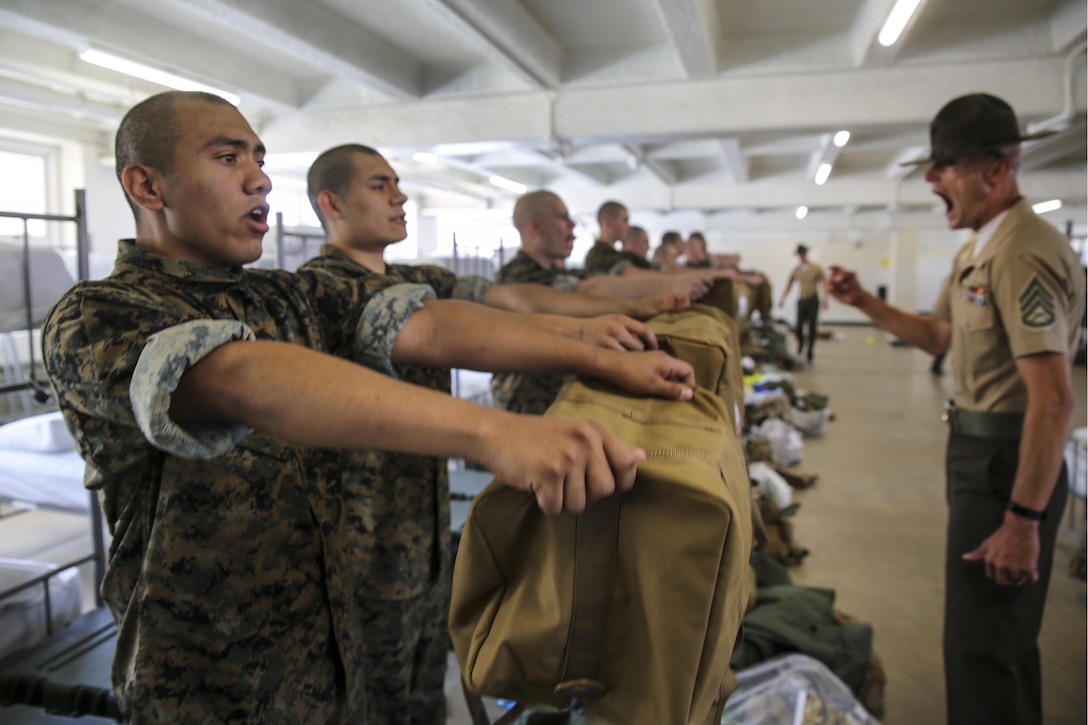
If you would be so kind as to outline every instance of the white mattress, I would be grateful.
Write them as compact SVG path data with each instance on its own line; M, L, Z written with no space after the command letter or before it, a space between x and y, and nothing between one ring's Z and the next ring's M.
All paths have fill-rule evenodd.
M86 511L89 507L89 494L83 485L85 465L63 423L58 413L47 413L0 426L0 500Z
M89 510L89 492L83 485L85 462L75 450L51 453L18 451L0 448L0 500L84 511Z
M45 589L41 586L34 586L0 600L0 658L20 649L32 647L48 635L45 612ZM80 614L82 603L82 589L78 571L73 567L60 572L50 579L49 592L53 633L58 631ZM54 569L54 564L42 562L0 558L0 592Z

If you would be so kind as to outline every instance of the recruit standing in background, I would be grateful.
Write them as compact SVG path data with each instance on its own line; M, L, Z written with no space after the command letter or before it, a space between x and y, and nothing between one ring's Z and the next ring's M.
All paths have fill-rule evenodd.
M1063 450L1074 404L1069 365L1085 303L1085 278L1066 237L1035 214L1017 186L1021 142L1034 137L1022 135L1013 109L1001 99L981 93L956 98L941 109L930 126L931 156L913 163L928 164L925 179L945 204L949 228L973 230L974 234L960 249L931 316L916 315L894 308L861 288L853 272L832 266L828 289L838 300L854 306L901 339L934 355L952 350L955 385L946 462L949 513L946 558L946 597L943 641L949 725L982 723L1028 725L1042 722L1041 676L1038 643L1058 526L1068 489Z
M807 328L807 360L810 364L813 360L813 350L817 332L820 303L820 284L826 279L821 267L808 261L808 248L801 243L795 250L800 262L792 271L787 284L779 301L779 307L784 306L785 300L795 281L799 283L800 293L797 304L796 332L798 343L798 356L802 354L805 348ZM827 306L826 296L823 303L824 310Z

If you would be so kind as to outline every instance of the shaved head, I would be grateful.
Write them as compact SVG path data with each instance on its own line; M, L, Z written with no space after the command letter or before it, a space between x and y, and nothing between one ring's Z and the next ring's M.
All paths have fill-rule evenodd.
M520 197L515 204L513 215L513 222L515 227L524 236L527 224L531 221L538 220L552 208L557 201L561 203L560 197L551 191L545 190L537 190L526 194Z
M320 154L309 169L307 177L307 193L310 203L322 226L328 232L327 221L319 206L317 198L322 191L329 191L344 199L348 194L357 169L353 158L358 154L373 156L380 156L379 152L368 146L357 144L347 144L332 148Z
M231 103L216 95L204 92L169 91L152 96L130 109L123 118L117 132L115 142L116 175L120 183L125 168L132 165L144 165L155 169L165 175L170 174L174 168L177 144L182 132L177 109L179 102L195 102L233 107ZM138 208L126 194L126 200L136 215Z
M627 212L627 208L619 202L615 201L605 201L599 208L597 214L598 223L603 225L606 221L618 218Z

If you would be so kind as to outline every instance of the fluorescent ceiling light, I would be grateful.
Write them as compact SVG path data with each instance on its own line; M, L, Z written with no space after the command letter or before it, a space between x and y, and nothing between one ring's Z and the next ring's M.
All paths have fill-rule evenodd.
M807 206L802 205L797 208L795 215L797 219L801 220L807 216L808 210Z
M438 156L432 153L422 152L415 152L412 157L417 162L428 165L435 165L438 161Z
M1038 203L1033 205L1033 211L1038 214L1042 214L1060 209L1062 206L1062 201L1058 199Z
M827 180L832 169L832 165L829 163L821 163L815 175L814 180L817 185L823 185Z
M846 145L849 140L851 135L849 131L844 130L836 133L833 139L833 142L835 146L840 148Z
M527 190L527 186L498 175L492 175L489 179L489 183L497 187L511 191L518 194L524 194Z
M80 59L86 62L134 77L143 79L167 87L184 91L205 91L219 96L236 106L240 103L240 97L236 94L232 93L210 86L164 71L93 49L89 49L80 53Z
M897 0L878 36L878 42L885 47L893 45L898 39L917 8L921 0Z

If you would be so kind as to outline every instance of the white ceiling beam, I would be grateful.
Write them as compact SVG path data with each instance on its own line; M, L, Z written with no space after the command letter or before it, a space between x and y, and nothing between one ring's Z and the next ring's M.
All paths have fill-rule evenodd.
M127 110L124 106L103 103L87 99L75 94L59 92L43 86L9 78L0 78L0 105L8 105L25 108L41 112L54 112L75 118L92 120L106 127L116 127Z
M1086 129L1085 119L1081 117L1074 122L1067 128L1055 134L1038 140L1025 143L1022 147L1022 170L1027 171L1044 167L1049 164L1071 155L1081 149L1081 159L1083 163L1083 150L1085 141Z
M677 176L668 162L650 158L641 147L624 143L621 147L633 163L628 165L635 167L631 171L635 171L640 167L647 169L656 179L667 186L671 186L678 182Z
M563 51L560 45L525 9L520 3L498 2L491 0L424 0L425 5L432 9L461 31L490 58L519 77L533 88L557 88L561 82Z
M715 5L707 0L651 0L671 45L677 54L688 78L709 78L718 74L718 25Z
M0 125L5 137L49 138L54 140L61 138L81 143L91 148L99 147L102 133L98 124L89 120L13 106L8 106L0 103Z
M1066 50L1085 40L1088 23L1088 4L1075 0L1063 4L1056 8L1049 19L1049 25L1054 51L1060 51Z
M678 84L651 84L566 91L556 97L555 128L558 135L570 139L651 137L665 133L673 136L726 135L740 132L820 130L918 123L919 129L927 128L933 114L951 98L983 88L1008 100L1023 119L1053 113L1061 108L1063 97L1063 58L1041 58L965 64L959 63L803 74L774 78L772 83L763 77L727 78Z
M598 187L607 185L611 180L610 175L606 172L595 168L591 168L571 163L561 149L554 152L548 152L540 149L534 152L537 158L554 169L559 173L567 173L574 174Z
M721 153L721 157L726 167L727 172L734 183L745 183L749 181L748 166L747 161L741 152L739 141L736 139L724 139L719 142Z
M906 44L913 29L924 12L929 0L921 0L896 43L889 47L882 46L878 40L878 36L897 0L864 0L864 4L856 16L854 24L850 32L850 45L856 67L877 66L887 66L897 58L900 51Z
M9 27L78 50L91 47L124 54L129 58L247 96L276 108L297 108L301 105L296 84L279 74L270 73L266 65L250 57L228 50L205 39L165 24L148 15L106 0L4 0L4 7L0 9L0 27ZM177 64L184 58L184 67Z
M819 188L810 182L783 182L779 180L728 186L729 192L724 194L722 184L711 180L703 180L684 182L672 188L671 199L665 200L654 186L640 187L623 187L623 198L629 208L720 209L765 209L792 208L804 204L814 211L822 209L839 209L852 205L863 207L935 207L940 201L921 178L902 181L890 180L875 183L871 178L832 179ZM1042 171L1024 174L1020 181L1024 194L1033 199L1061 198L1072 204L1083 204L1088 194L1085 190L1084 171ZM1077 189L1078 193L1071 198L1070 189ZM558 186L557 190L562 197L563 189Z
M1062 109L1064 94L1062 78L1063 60L1054 58L970 64L933 65L806 74L769 80L763 77L731 78L697 82L565 90L554 96L547 91L418 102L383 107L346 109L299 118L289 116L270 123L261 133L270 147L282 151L323 149L333 144L357 141L362 128L373 145L396 147L419 147L453 143L498 142L549 144L557 137L570 139L579 146L589 143L639 143L646 139L679 139L706 136L720 137L753 132L768 133L849 128L857 135L869 128L916 126L922 139L934 113L951 98L983 88L1010 101L1022 119L1053 115Z
M331 76L341 76L401 100L416 98L422 94L421 66L413 56L320 3L300 3L293 0L187 0L188 8L202 12L211 22L244 29L246 33L258 34L267 42L274 44L279 52L297 59Z

